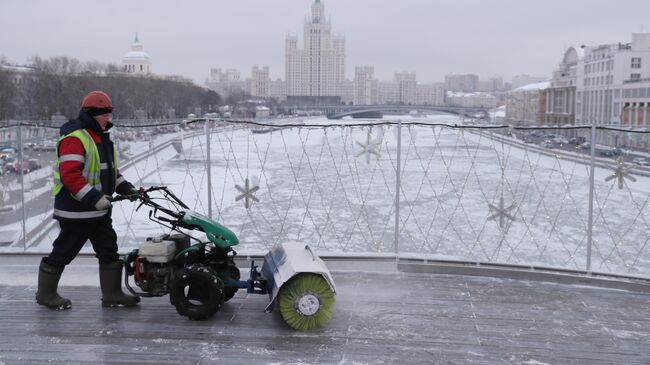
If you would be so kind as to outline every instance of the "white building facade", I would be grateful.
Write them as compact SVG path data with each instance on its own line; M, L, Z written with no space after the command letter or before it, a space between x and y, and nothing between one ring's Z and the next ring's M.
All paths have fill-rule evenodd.
M506 103L506 119L508 123L515 125L522 125L526 126L537 125L542 125L545 123L546 101L546 90L550 85L550 81L547 81L526 85L507 92Z
M250 95L255 97L264 98L271 98L271 80L269 74L269 67L267 66L261 67L253 66L251 71L250 90Z
M650 79L650 33L634 33L632 37L632 42L627 44L609 44L584 48L584 57L577 64L576 110L576 124L617 126L623 126L623 108L630 109L633 105L640 108L641 98L641 90L645 91L645 87L637 86ZM601 133L597 142L612 145L619 144L618 135ZM634 98L633 90L638 90Z
M454 74L445 76L445 88L450 91L459 92L464 92L468 93L475 92L479 90L479 79L478 75L472 74Z
M378 101L378 81L374 77L374 66L357 66L355 69L355 76L353 82L353 103L357 105L367 105L376 104Z
M143 75L149 75L152 71L152 64L150 56L145 52L143 50L143 46L139 40L138 34L136 33L134 41L131 46L131 51L126 53L123 57L122 61L123 65L123 71L130 74Z
M212 68L210 71L210 75L205 84L209 88L222 95L229 95L236 93L250 92L250 81L242 79L240 71L231 68L223 70L220 68Z
M304 26L304 47L299 49L297 36L287 36L285 43L285 75L287 95L298 96L341 96L340 86L345 79L345 38L341 36L331 36L331 20L325 17L324 5L320 0L316 0L312 5L310 16L305 19Z
M399 84L394 81L383 81L378 83L378 104L399 104L400 102Z
M417 84L417 91L416 104L421 105L426 105L441 106L445 104L445 96L444 85L440 83L432 83L428 84Z
M624 82L619 93L615 93L614 103L616 112L620 111L619 115L620 119L620 127L646 131L650 130L650 79L646 79ZM638 149L647 151L650 150L650 134L632 133L624 133L621 137L621 141L615 141L628 148Z
M416 73L404 72L395 73L394 80L398 86L398 100L400 104L417 104L417 80Z
M285 81L280 79L275 79L277 80L272 80L270 83L270 97L273 98L280 100L285 100L286 98L287 93L286 88L286 83Z
M497 99L493 94L479 92L469 93L446 91L446 105L452 106L463 107L481 107L492 108L496 107Z
M571 125L575 124L575 113L577 73L577 66L579 61L584 55L583 49L578 47L570 47L565 52L561 62L554 71L550 85L546 90L546 107L545 124L554 125Z

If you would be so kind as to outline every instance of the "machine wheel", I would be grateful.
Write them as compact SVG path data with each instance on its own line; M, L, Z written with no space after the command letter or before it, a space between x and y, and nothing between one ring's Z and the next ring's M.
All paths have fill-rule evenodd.
M229 275L231 279L235 280L239 280L240 278L240 271L231 259L227 269ZM239 288L237 287L225 287L224 290L224 302L226 302L233 298Z
M315 329L321 327L330 319L335 302L335 295L327 281L321 275L309 273L304 273L295 276L281 287L276 300L282 317L288 325L297 330L306 331Z
M175 306L179 314L195 320L199 320L208 318L215 314L223 303L224 293L224 287L223 283L216 273L211 269L205 266L198 264L193 264L178 271L171 283L170 298L171 303Z

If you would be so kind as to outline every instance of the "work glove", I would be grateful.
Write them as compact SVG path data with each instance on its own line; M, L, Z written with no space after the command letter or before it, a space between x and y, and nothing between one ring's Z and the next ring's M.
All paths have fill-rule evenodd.
M106 210L112 207L111 202L108 200L106 195L103 195L94 205L97 210Z
M130 189L127 195L137 195L142 196L148 198L148 196L146 193L144 188L143 187L137 188L133 187L135 188Z

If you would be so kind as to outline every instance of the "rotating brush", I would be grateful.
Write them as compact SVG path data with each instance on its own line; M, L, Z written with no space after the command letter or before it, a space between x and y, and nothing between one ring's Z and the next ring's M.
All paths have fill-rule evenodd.
M321 327L330 319L335 302L335 295L327 281L321 275L309 273L304 273L293 277L286 283L281 288L278 295L278 304L281 315L287 324L296 330L307 331Z

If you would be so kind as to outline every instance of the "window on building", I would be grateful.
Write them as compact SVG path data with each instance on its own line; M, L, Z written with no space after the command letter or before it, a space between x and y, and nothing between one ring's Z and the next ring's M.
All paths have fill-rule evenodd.
M636 69L642 68L641 67L641 58L639 57L632 57L631 60L631 68Z
M640 73L633 73L630 75L630 79L633 80L640 80Z
M625 98L629 98L631 94L630 89L624 89L623 92L623 97Z
M633 89L631 89L631 97L633 98L637 98L638 96L638 90L640 89L635 88Z
M620 89L615 89L614 92L614 98L620 98Z
M620 103L616 102L614 104L614 116L618 117L620 114Z

